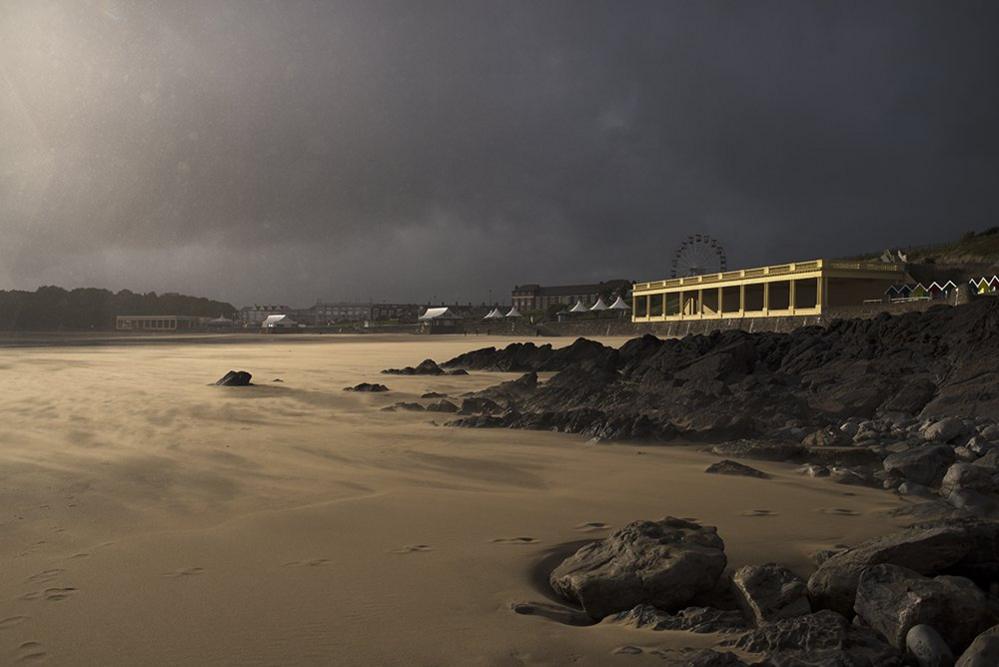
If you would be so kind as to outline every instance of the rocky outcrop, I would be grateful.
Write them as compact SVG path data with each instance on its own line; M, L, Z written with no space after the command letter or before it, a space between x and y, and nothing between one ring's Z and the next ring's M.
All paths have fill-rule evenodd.
M786 568L777 564L771 563L759 566L747 565L737 570L732 576L732 583L738 602L748 618L758 625L786 618L808 614L812 611L807 596L806 582Z
M213 384L219 386L248 386L252 384L251 382L252 376L249 372L231 370Z
M582 339L563 349L519 343L501 350L486 348L445 362L444 367L526 371L555 371L552 378L517 398L517 413L498 424L518 428L548 428L606 438L741 438L767 434L815 451L832 446L886 447L904 443L907 449L925 442L963 447L979 417L999 414L999 393L993 389L999 379L999 300L982 300L960 308L939 307L920 313L833 322L827 327L806 327L787 334L722 331L676 340L661 340L649 335L629 341L618 350ZM488 421L469 419L456 421L459 426L498 425ZM915 467L914 473L925 480L929 475ZM853 426L843 431L844 419Z
M885 667L901 664L901 657L897 651L883 641L871 630L852 625L844 616L829 610L823 610L814 613L785 619L764 625L736 639L722 641L721 645L765 656L764 665L803 665L823 667Z
M705 473L753 477L763 479L769 479L770 475L757 469L728 459L724 459L709 466L705 469Z
M436 362L431 359L426 359L415 367L409 366L397 369L387 369L380 371L384 374L397 375L428 375L432 376L449 375L462 375L468 373L461 369L447 370L439 366Z
M994 577L999 570L999 523L975 520L954 520L917 526L871 540L830 557L821 564L808 580L808 592L813 607L830 609L851 617L861 575L867 568L884 563L902 566L923 575L953 574L966 576L981 584Z
M457 405L450 401L445 399L441 399L427 404L424 409L429 412L454 413L458 412L459 409Z
M383 384L363 382L350 387L346 387L342 390L353 392L385 392L389 391L389 388Z
M900 649L905 649L907 633L917 625L926 624L937 630L950 648L958 653L968 646L977 634L991 626L995 621L988 607L984 593L966 578L950 576L927 577L907 568L889 564L878 564L865 569L860 577L853 609L867 626L878 632L890 643Z
M700 594L712 591L727 563L722 539L718 536L715 528L671 517L658 521L636 521L615 532L606 538L584 546L554 569L549 578L553 590L567 600L579 604L587 614L596 619L643 604L649 604L666 611L673 611L684 607Z
M944 445L936 445L913 449L908 451L889 455L884 459L883 466L886 472L891 473L910 481L925 485L937 485L948 467L955 459L954 451L951 447Z

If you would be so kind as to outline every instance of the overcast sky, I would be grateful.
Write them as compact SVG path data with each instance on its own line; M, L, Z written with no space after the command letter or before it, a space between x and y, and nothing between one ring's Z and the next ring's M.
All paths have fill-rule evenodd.
M618 277L645 280L668 276L672 251L689 233L710 233L724 243L731 267L845 254L940 240L999 223L999 2L627 1L416 0L336 2L4 0L0 4L0 288L33 289L41 284L187 292L245 304L275 302L306 306L320 298L406 301L507 299L514 282L577 282Z

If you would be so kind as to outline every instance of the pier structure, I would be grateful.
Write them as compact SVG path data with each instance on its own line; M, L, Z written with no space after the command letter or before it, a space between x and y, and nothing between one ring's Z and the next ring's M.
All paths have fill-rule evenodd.
M817 316L842 307L850 307L883 300L886 289L907 279L903 265L889 263L818 259L809 261L674 278L633 284L632 293L632 322L659 322L712 319L809 316Z

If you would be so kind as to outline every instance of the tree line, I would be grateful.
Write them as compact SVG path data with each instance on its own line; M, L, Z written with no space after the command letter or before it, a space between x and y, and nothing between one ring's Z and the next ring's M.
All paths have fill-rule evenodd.
M69 290L56 286L43 286L32 292L17 290L0 290L0 331L61 331L110 330L114 328L116 315L179 315L205 317L234 316L237 310L229 303L173 293L158 294L151 292L142 294L123 289L116 293L109 290L96 288L81 288Z

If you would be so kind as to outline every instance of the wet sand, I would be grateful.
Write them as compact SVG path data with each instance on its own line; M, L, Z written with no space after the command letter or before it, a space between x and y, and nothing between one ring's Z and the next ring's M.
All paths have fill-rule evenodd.
M0 665L19 661L58 664L385 664L390 665L665 664L650 651L658 647L710 645L714 637L638 631L608 624L580 627L510 611L511 603L546 600L540 563L567 544L598 537L635 519L675 515L717 525L732 566L778 560L806 576L814 550L873 537L900 524L883 511L904 502L884 492L799 477L788 464L752 464L775 475L770 481L702 473L716 458L693 447L610 444L590 445L579 437L554 433L443 428L447 415L378 410L432 390L457 395L516 375L476 373L461 377L394 377L377 372L507 341L480 337L324 337L309 344L278 337L258 341L0 349ZM208 386L228 369L249 369L258 385L244 389ZM384 382L392 391L382 394L343 393L342 388L363 381ZM642 647L641 655L613 654L623 644Z

